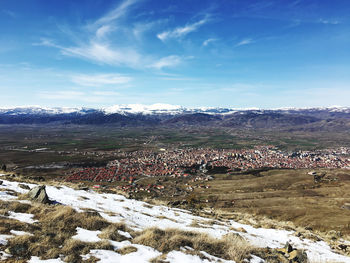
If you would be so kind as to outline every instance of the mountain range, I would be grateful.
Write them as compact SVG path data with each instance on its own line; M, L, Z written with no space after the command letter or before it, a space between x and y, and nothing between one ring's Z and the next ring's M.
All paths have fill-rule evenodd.
M139 104L131 104L129 105L116 105L111 107L98 109L90 108L61 108L26 107L0 108L0 124L58 124L103 125L110 124L124 126L194 125L227 127L251 129L269 129L308 130L312 131L323 130L330 131L328 130L350 129L350 107L300 108L262 109L253 108L249 109L214 107L188 108L180 106L164 104L143 105Z

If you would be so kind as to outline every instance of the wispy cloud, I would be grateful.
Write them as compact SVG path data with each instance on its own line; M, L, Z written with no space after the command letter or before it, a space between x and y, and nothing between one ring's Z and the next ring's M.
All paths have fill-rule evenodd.
M51 39L43 38L42 39L41 37L40 42L34 43L31 45L36 46L43 46L54 47L58 47Z
M332 20L320 19L319 21L320 22L318 23L327 24L336 25L341 23L337 20Z
M113 27L110 25L104 25L100 27L99 27L96 32L96 36L99 40L100 39L104 37L110 32L111 32Z
M182 61L182 58L176 55L172 55L170 56L164 57L159 60L155 62L149 66L150 68L161 69L165 67L171 67L179 65Z
M161 69L167 67L172 67L181 63L181 56L171 55L161 57L154 55L145 54L142 50L142 46L139 46L139 41L135 41L146 31L151 29L155 26L164 22L165 20L158 20L142 24L138 23L130 25L124 21L118 21L129 12L131 7L139 1L135 0L126 0L105 15L98 19L81 28L85 39L76 38L79 35L66 28L62 31L75 45L68 46L64 45L60 45L49 39L41 39L41 42L32 45L38 45L52 47L59 49L63 55L84 59L99 64L105 64L113 66L119 66L137 69ZM188 29L183 29L182 34L186 34L207 21L207 17L197 23L190 25ZM119 39L111 38L112 32L117 31L121 34Z
M133 49L125 47L113 48L107 43L103 43L92 39L89 43L77 46L67 47L55 44L52 40L43 39L38 43L32 44L38 46L43 46L54 47L59 49L63 55L81 58L97 63L118 66L125 66L133 68L139 68L143 66L143 64L147 63L147 58L143 56Z
M1 11L3 12L3 13L13 18L17 18L18 16L15 12L5 9Z
M132 32L136 39L140 40L143 34L148 31L153 30L154 30L154 28L158 27L168 21L168 19L159 19L159 20L148 22L139 22L134 24L132 30Z
M208 46L209 44L218 40L219 39L212 38L208 38L210 39L205 40L202 45L204 46Z
M165 41L170 38L180 38L185 36L190 33L198 30L198 28L205 24L209 21L209 16L207 15L206 17L194 23L185 25L184 27L178 27L172 30L166 31L163 32L158 34L157 36L161 41Z
M101 96L116 96L120 95L120 93L112 91L96 91L92 92L92 95Z
M109 23L120 18L128 13L130 7L139 1L137 0L127 0L123 2L118 6L112 10L102 17L95 21L96 22L92 25L100 26L98 25L104 25Z
M254 42L252 39L248 38L246 39L244 39L237 43L236 46L241 46L250 44Z
M89 60L100 63L105 64L120 66L125 66L133 68L137 68L142 66L144 59L138 52L131 48L120 47L116 49L107 44L92 41L92 42L85 45L74 47L61 47L61 52L65 55L83 58Z
M40 92L37 94L39 98L48 100L63 101L77 101L93 103L109 102L113 101L114 98L120 96L120 94L116 92L110 91L96 91L90 92L74 91L70 91L67 90L63 91L44 91Z
M97 74L91 75L79 74L81 75L76 75L72 77L72 82L81 86L89 86L94 87L110 85L123 84L129 83L132 79L130 77L118 74Z
M84 94L83 92L77 91L72 91L69 90L65 91L45 91L41 92L38 94L40 98L47 99L58 99L71 100L75 100L81 98Z

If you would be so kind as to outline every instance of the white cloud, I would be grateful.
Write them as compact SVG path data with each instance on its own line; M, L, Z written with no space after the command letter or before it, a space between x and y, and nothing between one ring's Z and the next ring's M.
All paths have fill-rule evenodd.
M214 38L210 38L206 40L205 40L202 45L205 46L206 46L210 43L218 40Z
M161 69L165 67L171 67L179 65L182 61L182 58L176 55L172 55L170 56L164 57L159 60L155 62L149 66L150 68Z
M124 0L121 4L105 15L74 32L64 27L62 33L66 34L68 40L76 44L66 45L60 45L49 39L41 39L41 42L32 45L46 46L56 48L60 50L62 55L74 57L87 60L99 64L131 68L136 69L161 69L165 67L169 67L179 65L181 61L181 57L173 55L161 57L145 54L142 50L142 46L138 46L141 42L137 41L144 32L167 21L166 19L157 20L143 24L139 23L129 25L120 19L129 12L130 7L140 0ZM182 28L178 28L174 31L173 35L184 35L195 30L200 26L208 21L207 17L195 23ZM114 38L115 34L110 33L118 30L118 39Z
M96 37L99 39L103 38L106 34L110 32L112 29L111 25L104 25L100 27L99 27L96 32Z
M116 96L120 96L120 94L116 92L110 91L95 91L91 92L73 91L43 91L38 93L39 98L46 99L46 100L67 101L78 101L92 103L111 102Z
M319 22L320 23L324 24L328 24L335 25L340 24L340 22L336 20L330 20L320 19Z
M60 99L71 100L75 100L81 98L84 94L83 92L77 91L46 91L39 93L39 97L43 98L44 99Z
M2 10L2 12L9 16L13 18L17 18L17 14L9 10Z
M72 77L72 82L82 86L90 86L92 87L110 85L121 84L125 84L131 81L130 77L118 74L99 74L87 75L79 74L81 75L76 75Z
M31 44L34 46L44 46L53 47L57 47L57 45L55 45L55 44L52 40L44 38L42 38L41 37L40 42Z
M130 7L138 1L136 0L127 0L123 2L118 6L109 12L104 16L98 19L94 24L95 25L102 25L107 24L117 19L118 19L127 14L129 7Z
M197 22L190 24L185 25L187 26L182 27L178 27L172 30L163 32L158 34L157 36L161 41L165 41L170 38L180 38L192 32L196 31L199 27L203 25L209 21L208 16L205 17L205 18Z
M116 96L120 95L120 93L112 91L96 91L91 93L94 95L99 96Z
M89 45L83 46L72 47L64 48L62 46L61 50L62 54L70 56L78 57L90 60L96 62L104 64L114 65L121 66L127 66L132 68L136 68L140 67L142 63L145 58L141 58L141 55L134 50L130 48L113 48L106 44L96 42L92 42Z
M159 26L167 22L169 20L167 19L160 19L155 21L149 22L139 22L134 24L132 29L133 35L134 35L136 39L141 39L142 35L146 32L154 29L154 28Z
M244 39L237 43L236 46L241 46L250 44L254 42L252 39L246 38L248 39Z

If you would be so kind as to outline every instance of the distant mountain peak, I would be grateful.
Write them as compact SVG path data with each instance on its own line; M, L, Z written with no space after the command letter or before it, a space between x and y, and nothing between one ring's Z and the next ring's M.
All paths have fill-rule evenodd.
M259 114L269 112L281 112L285 113L306 112L322 111L335 112L350 113L350 107L337 106L325 107L296 108L292 107L278 108L272 109L250 108L222 107L185 107L178 105L159 103L149 105L141 104L122 104L101 108L68 107L51 107L29 106L20 106L8 108L0 108L0 114L15 115L37 114L41 115L74 114L84 114L94 112L98 112L107 115L115 114L128 115L136 114L149 115L171 115L195 113L215 114L219 114L223 115L237 113L254 112Z
M102 111L106 113L107 114L119 113L144 114L162 114L160 113L174 114L183 112L186 109L181 106L168 104L157 103L157 104L148 105L140 104L128 104L116 105L102 109Z

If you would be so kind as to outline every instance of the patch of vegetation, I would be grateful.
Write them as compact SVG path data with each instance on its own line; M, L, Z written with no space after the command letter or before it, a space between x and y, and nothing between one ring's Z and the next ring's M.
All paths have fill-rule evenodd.
M240 263L244 258L248 258L250 254L249 253L253 248L248 242L238 235L232 234L227 234L221 239L217 239L210 236L208 234L196 232L183 231L176 229L169 229L163 230L156 228L149 228L137 234L137 236L133 239L133 243L140 244L152 247L163 253L167 253L174 250L179 250L183 247L190 247L197 251L204 251L215 256L226 259L232 259Z

